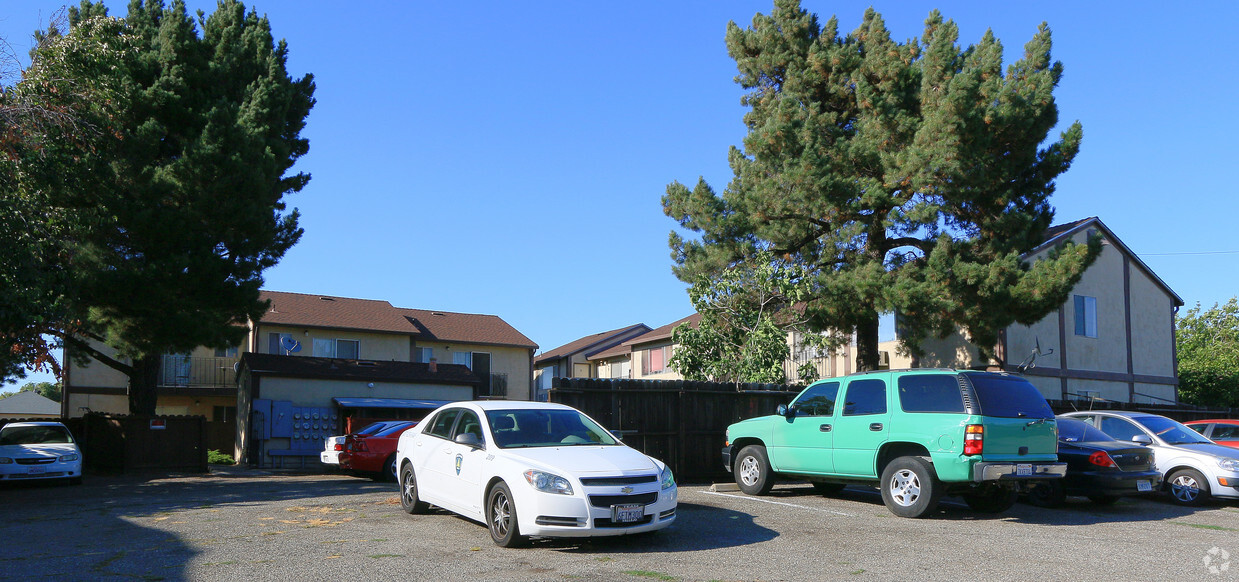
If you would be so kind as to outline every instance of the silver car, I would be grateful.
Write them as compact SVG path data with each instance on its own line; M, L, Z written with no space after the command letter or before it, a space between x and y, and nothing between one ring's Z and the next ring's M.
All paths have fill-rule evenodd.
M1176 503L1189 506L1201 504L1211 497L1239 499L1239 450L1217 444L1177 421L1155 414L1125 411L1084 411L1064 414L1064 417L1076 418L1094 426L1117 440L1137 443L1154 449L1156 469L1162 473L1163 487L1167 489Z

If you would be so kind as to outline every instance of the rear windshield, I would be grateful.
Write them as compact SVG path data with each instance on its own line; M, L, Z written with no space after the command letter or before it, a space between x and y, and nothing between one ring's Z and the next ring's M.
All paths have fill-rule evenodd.
M1108 442L1116 440L1105 433L1082 421L1068 418L1058 418L1057 423L1059 434L1059 440L1070 443L1079 442Z
M976 373L967 375L974 387L980 404L981 414L992 417L1052 419L1054 415L1046 400L1034 386L1023 378L1005 375Z

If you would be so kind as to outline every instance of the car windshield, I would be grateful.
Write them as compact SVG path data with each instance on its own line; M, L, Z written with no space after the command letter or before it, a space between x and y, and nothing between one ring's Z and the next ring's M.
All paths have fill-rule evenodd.
M1178 422L1161 416L1140 416L1133 419L1156 435L1168 444L1174 445L1191 444L1205 444L1213 442Z
M413 422L397 422L385 427L381 430L372 436L383 437L388 436L417 424Z
M967 376L973 385L980 402L980 411L984 416L1011 418L1050 419L1054 418L1053 412L1045 398L1031 383L1020 377L1000 374L980 373L968 373Z
M384 421L382 422L378 422L368 425L353 434L365 435L369 435L377 432L392 423Z
M41 426L9 426L0 431L0 445L60 444L66 444L75 442L66 428L62 426Z
M1059 440L1070 443L1079 442L1108 442L1116 440L1105 433L1084 422L1073 419L1061 417L1057 419L1057 424L1059 435Z
M614 445L618 442L604 429L579 411L551 409L541 410L518 409L514 410L492 410L485 412L492 431L495 443L501 448L547 447L587 445Z

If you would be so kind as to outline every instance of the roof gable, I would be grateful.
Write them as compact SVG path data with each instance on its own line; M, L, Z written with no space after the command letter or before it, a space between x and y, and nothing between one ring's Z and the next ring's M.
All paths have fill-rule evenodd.
M1044 251L1051 247L1061 244L1076 234L1090 228L1095 228L1101 230L1114 247L1130 259L1135 266L1146 274L1152 281L1169 295L1176 307L1184 305L1183 300L1159 277L1097 217L1090 217L1069 223L1048 228L1045 233L1045 242L1023 256L1027 258Z
M424 340L510 346L535 349L539 346L498 316L447 312L404 308L397 309L414 330L418 340Z
M61 404L34 392L26 392L18 392L6 398L0 400L0 414L13 415L33 414L44 415L59 415L61 411Z
M702 317L698 312L690 315L655 329L622 344L630 347L641 344L651 343L656 341L670 339L675 328L682 324L686 323L691 327L695 328L699 325Z

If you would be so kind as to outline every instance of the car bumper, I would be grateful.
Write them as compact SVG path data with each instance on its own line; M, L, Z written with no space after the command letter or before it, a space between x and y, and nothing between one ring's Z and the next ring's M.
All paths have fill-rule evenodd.
M1143 494L1158 491L1161 485L1161 473L1155 470L1139 472L1125 472L1114 474L1096 472L1070 473L1066 476L1063 482L1064 489L1068 495L1082 495L1087 496L1094 495L1117 496ZM1143 480L1150 488L1145 491L1141 491L1140 484Z
M36 465L26 465L15 463L0 465L0 481L20 481L48 479L78 478L82 476L82 465L80 461L58 462Z
M1046 479L1058 479L1065 476L1068 464L1064 463L1036 462L1030 463L996 462L978 462L973 467L972 481L977 482L1002 481L1030 481Z
M1210 479L1211 494L1216 497L1233 498L1239 498L1239 472L1234 472L1220 471Z
M339 465L339 451L324 451L320 453L320 461L324 464L335 465Z
M535 492L517 499L517 509L520 522L520 532L524 535L550 537L593 537L626 535L658 530L669 526L675 521L678 498L678 488L672 487L658 493L656 500L644 506L642 519L631 524L612 522L612 507L596 507L580 497L555 495Z
M733 471L732 460L734 455L733 446L728 445L722 449L722 459L724 467L729 473Z

